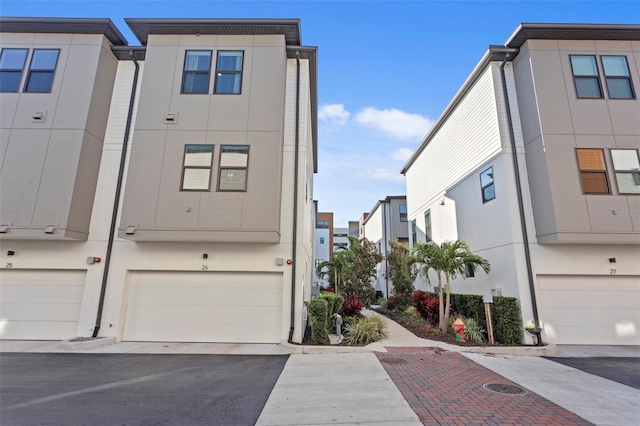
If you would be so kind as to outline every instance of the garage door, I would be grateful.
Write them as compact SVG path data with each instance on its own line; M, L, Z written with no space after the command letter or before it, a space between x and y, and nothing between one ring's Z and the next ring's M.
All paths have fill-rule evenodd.
M537 280L541 320L548 340L555 343L567 344L640 345L640 276L566 276L538 275Z
M123 337L127 341L229 342L246 343L279 343L281 339L282 299L283 278L281 273L211 272L173 272L142 271L131 273Z
M5 270L0 271L0 339L56 340L62 340L77 336L77 329L85 282L86 271L60 270Z

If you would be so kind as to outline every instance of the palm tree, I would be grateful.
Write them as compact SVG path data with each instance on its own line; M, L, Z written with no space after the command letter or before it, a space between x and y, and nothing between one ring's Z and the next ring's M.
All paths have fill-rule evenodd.
M452 242L446 241L439 245L432 243L415 243L412 249L413 262L418 265L420 274L429 282L428 271L432 269L437 273L439 288L439 325L441 332L446 332L450 310L450 279L459 277L466 278L466 272L468 268L475 272L479 268L483 269L485 273L490 273L490 263L485 259L472 253L467 243L459 239ZM442 274L444 274L446 282L446 304L443 304Z
M352 255L349 249L340 249L334 253L333 257L329 260L321 262L316 266L316 272L319 277L327 276L328 280L334 282L334 290L336 294L339 294L339 286L342 281L342 276L346 270L351 266Z

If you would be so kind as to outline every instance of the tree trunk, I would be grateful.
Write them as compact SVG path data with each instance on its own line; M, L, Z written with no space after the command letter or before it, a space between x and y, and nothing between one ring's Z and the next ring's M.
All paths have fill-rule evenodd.
M445 333L448 326L450 311L450 278L448 274L445 274L446 280L446 303L444 317L444 327L445 327L444 331Z
M442 274L438 273L439 295L439 327L442 333L446 332L446 323L444 323L444 310L443 289L442 284L441 275Z

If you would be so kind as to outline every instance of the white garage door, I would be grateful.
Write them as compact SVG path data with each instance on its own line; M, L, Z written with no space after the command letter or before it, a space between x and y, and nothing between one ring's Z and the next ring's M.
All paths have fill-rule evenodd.
M279 343L281 339L282 299L283 278L281 273L207 272L140 271L131 273L123 337L127 341L229 342L244 343Z
M569 344L640 345L640 276L572 276L538 275L537 280L541 320L548 340L554 343Z
M77 329L85 282L86 271L68 270L9 270L5 269L0 272L0 339L61 340L77 336Z

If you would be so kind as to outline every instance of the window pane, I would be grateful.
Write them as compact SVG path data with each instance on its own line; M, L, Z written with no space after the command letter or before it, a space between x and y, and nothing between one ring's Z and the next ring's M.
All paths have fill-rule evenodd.
M218 53L217 68L218 71L242 71L242 58L243 52L236 51L232 52L227 52L223 51Z
M603 152L601 149L577 149L577 153L579 166L580 170L606 170L605 162Z
M18 91L22 74L22 71L2 71L0 74L0 92L16 92Z
M210 69L211 57L211 51L186 51L185 70L192 71L207 71Z
M246 170L234 169L222 169L220 175L219 190L237 190L241 191L245 190L246 174Z
M184 78L183 93L208 93L209 87L209 73L198 73L186 72Z
M612 149L610 150L615 170L622 171L635 171L640 170L640 163L638 157L638 151L634 150L620 150Z
M186 149L184 164L186 166L200 166L211 167L213 146L207 145L201 146L193 145L189 145Z
M483 202L489 201L495 198L495 188L493 184L490 185L483 189Z
M571 63L574 76L598 76L598 71L596 63L595 56L570 56Z
M481 186L483 187L493 182L493 173L492 168L490 168L481 173L480 177L481 181Z
M602 96L598 80L597 78L581 77L576 77L575 80L577 95L580 98L601 98Z
M604 74L607 76L629 76L629 71L626 60L626 56L602 56L602 62L604 70Z
M616 173L616 177L618 188L619 193L625 193L640 194L640 173Z
M26 92L40 92L47 93L51 91L54 73L49 71L44 72L40 71L33 71L29 73L28 80L25 89Z
M36 49L33 54L32 61L29 69L36 70L54 70L55 68L58 55L58 50L41 50Z
M221 155L221 167L247 167L248 163L248 146L240 145L242 146L233 146L225 145L221 147L222 154Z
M400 221L407 221L407 206L405 205L400 205L399 208Z
M586 193L601 194L608 194L609 192L605 173L594 173L582 172L581 175L583 187L583 191Z
M610 98L615 99L632 99L633 97L630 80L625 78L607 78L607 86Z
M216 89L216 93L227 94L233 94L240 93L240 89L241 75L234 73L228 74L224 74L218 73L217 76Z
M193 190L205 190L205 191L209 189L210 173L210 169L195 169L185 168L182 189Z
M18 69L23 70L27 53L27 49L3 49L0 58L0 69Z

